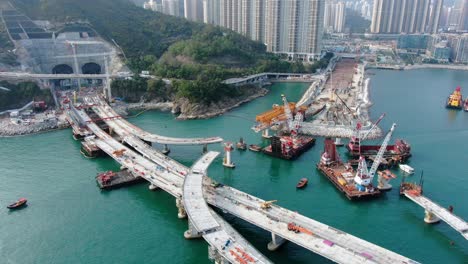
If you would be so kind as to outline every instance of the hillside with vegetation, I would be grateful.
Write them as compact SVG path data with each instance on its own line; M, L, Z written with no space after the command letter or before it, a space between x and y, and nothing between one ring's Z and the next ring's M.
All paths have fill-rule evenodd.
M4 81L0 81L0 87L4 88L0 90L0 111L19 108L25 105L33 100L38 101L44 100L49 104L53 102L52 96L48 90L41 90L37 84L33 82L23 82L18 84L14 84Z
M11 66L16 66L18 65L15 54L11 51L15 48L13 44L10 40L4 24L0 19L0 64L6 64L4 65Z
M61 22L86 21L105 39L115 40L125 53L128 64L135 73L146 69L158 77L174 79L172 87L156 92L154 81L147 81L136 78L132 80L113 82L114 95L121 97L128 101L157 99L166 100L188 99L192 103L208 104L237 96L242 97L248 90L228 87L220 82L224 79L267 71L280 72L313 72L325 63L308 64L287 62L272 54L266 52L265 45L251 40L228 29L188 21L184 19L142 9L128 0L12 0L15 5L34 19L44 19Z

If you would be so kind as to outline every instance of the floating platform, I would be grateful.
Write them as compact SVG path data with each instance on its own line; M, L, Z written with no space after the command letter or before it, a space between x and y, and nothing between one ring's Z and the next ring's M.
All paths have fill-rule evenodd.
M315 143L316 139L312 137L308 136L303 136L301 135L294 139L290 137L285 136L281 137L273 136L271 139L271 144L262 150L265 154L283 159L290 160L296 159L298 157L313 146Z
M335 186L339 190L344 193L349 200L355 200L372 198L380 196L381 192L376 188L372 191L361 191L357 190L353 183L355 172L351 170L348 170L344 164L337 163L329 166L319 163L316 168L331 181Z
M103 152L95 143L88 141L82 141L81 143L81 147L80 151L85 157L90 158L95 158L102 155L103 153Z
M98 185L101 189L112 189L141 182L145 180L142 177L133 175L131 172L125 169L125 170L120 171L118 172L114 172L110 171L101 173L96 176L96 180Z

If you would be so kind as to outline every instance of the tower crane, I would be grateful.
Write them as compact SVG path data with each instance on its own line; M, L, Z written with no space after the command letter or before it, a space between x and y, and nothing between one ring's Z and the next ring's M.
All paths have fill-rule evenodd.
M371 167L369 171L367 168L367 164L365 158L362 156L360 156L359 163L356 175L354 179L355 183L362 186L367 188L372 182L374 176L381 162L384 153L387 147L396 126L394 122L390 130L387 134L385 138Z

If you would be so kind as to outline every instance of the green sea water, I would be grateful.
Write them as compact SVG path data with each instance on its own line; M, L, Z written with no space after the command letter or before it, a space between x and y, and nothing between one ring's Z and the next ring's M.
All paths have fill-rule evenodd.
M86 159L79 153L80 143L72 139L70 129L38 135L0 139L0 263L209 263L206 241L201 240L184 240L183 233L187 228L187 221L178 219L174 198L162 191L150 192L146 183L111 191L101 191L96 185L94 178L97 173L119 167L111 158ZM220 157L209 169L209 175L216 180L267 200L277 199L280 205L424 263L468 263L468 242L446 224L428 225L423 222L423 209L410 201L399 196L397 187L376 200L364 202L350 202L314 169L323 148L323 139L318 139L316 146L295 161L284 161L248 151L234 151L232 157L237 166L234 170L222 168ZM393 138L407 139L412 145L413 155L409 163L419 173L424 170L426 195L445 206L452 205L459 216L468 220L468 154L468 113L444 109L445 98L460 84L468 96L467 72L446 70L415 70L410 71L375 71L371 81L372 115L375 120L384 111L387 115L381 125L386 131L394 121L398 125ZM185 137L208 136L220 136L235 143L241 135L250 144L265 144L261 137L250 129L257 114L270 108L273 103L281 103L280 95L284 93L290 101L297 101L308 86L304 84L283 83L274 85L268 95L238 108L222 116L207 120L178 121L169 113L149 112L129 120L146 130L164 135ZM235 217L225 215L226 219L257 248L275 263L329 263L331 262L292 243L286 244L276 252L269 252L266 247L270 237L268 233ZM201 154L201 147L172 147L170 156L187 165L192 164ZM22 196L28 197L29 207L10 213L4 206ZM309 186L303 190L296 190L295 185L301 177L309 177ZM209 149L222 151L222 145L211 145ZM402 173L395 171L400 177L392 182L398 187ZM419 179L416 175L409 178L415 181Z

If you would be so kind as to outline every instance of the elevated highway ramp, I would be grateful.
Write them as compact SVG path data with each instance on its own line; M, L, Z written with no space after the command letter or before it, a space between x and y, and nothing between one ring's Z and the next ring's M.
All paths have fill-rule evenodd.
M454 229L460 233L464 238L468 240L468 223L445 208L441 206L435 202L426 197L422 195L414 195L408 192L405 192L404 195L411 200L425 209L426 213L426 218L432 216L430 215L434 215L437 217L434 222L440 219L450 225Z

